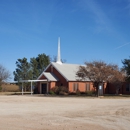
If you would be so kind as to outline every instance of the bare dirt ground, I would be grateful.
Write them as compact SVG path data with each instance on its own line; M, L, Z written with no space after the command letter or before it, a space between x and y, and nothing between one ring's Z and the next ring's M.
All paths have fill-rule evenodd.
M130 98L112 99L88 98L84 97L85 98L69 97L47 97L25 96L0 96L0 130L130 130Z

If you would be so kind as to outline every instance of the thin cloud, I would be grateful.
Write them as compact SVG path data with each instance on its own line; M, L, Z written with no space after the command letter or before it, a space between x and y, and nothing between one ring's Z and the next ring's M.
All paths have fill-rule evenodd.
M105 12L100 5L96 0L88 0L90 1L82 0L84 1L80 2L80 6L83 8L85 9L83 10L88 10L93 14L92 16L96 24L96 27L94 31L97 33L99 33L105 31L105 30L109 32L113 32L113 28L111 24L111 21Z
M119 49L129 44L130 44L130 42L129 42L127 43L126 43L122 45L115 48L115 50Z
M107 20L106 15L99 5L98 5L96 1L95 3L95 0L88 1L84 0L83 7L84 5L86 9L86 5L87 6L89 10L93 13L95 17L94 18L97 23L101 25L103 25L107 23Z

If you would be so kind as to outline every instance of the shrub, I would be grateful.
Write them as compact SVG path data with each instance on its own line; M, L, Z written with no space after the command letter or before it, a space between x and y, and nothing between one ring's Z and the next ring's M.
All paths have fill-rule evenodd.
M93 91L86 91L86 94L90 96L96 92Z
M63 86L56 86L49 91L52 92L50 91L54 92L55 94L59 94L63 95L67 93L68 93L68 91L67 87Z
M65 92L60 91L59 94L60 95L65 95Z
M76 93L74 92L70 92L69 95L76 95Z
M64 86L60 86L60 91L63 92L68 93L68 88Z
M49 94L54 95L55 95L54 91L51 90L49 93Z
M86 92L81 92L80 91L81 95L86 95Z
M54 87L49 91L53 91L55 94L59 94L59 88L60 87L56 86Z
M81 95L81 93L78 89L76 92L76 95Z

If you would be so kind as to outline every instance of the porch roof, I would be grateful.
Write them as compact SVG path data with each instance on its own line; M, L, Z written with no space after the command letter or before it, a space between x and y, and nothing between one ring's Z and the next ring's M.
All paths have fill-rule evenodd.
M48 81L58 81L59 80L53 73L47 72L43 72L42 74L46 77Z
M20 80L19 82L22 82L20 83L25 82L36 82L47 81L47 79L43 79L45 80ZM17 82L18 84L18 80Z

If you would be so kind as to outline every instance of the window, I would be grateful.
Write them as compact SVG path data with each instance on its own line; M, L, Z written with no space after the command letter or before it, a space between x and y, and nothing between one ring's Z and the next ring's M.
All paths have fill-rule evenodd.
M73 91L77 91L78 89L78 83L73 83Z
M86 83L85 85L86 89L86 91L90 91L90 83Z
M129 93L130 89L130 84L128 84L130 83L126 84L126 91L128 91Z

